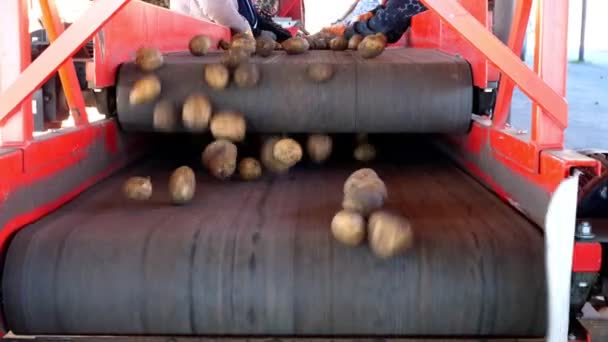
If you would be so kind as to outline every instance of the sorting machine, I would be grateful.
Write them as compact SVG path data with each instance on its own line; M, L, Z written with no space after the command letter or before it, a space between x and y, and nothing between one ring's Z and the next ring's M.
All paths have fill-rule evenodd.
M3 0L0 72L0 226L2 326L6 339L32 335L39 339L107 339L186 339L190 336L229 339L262 338L293 339L376 338L498 340L532 339L555 341L594 338L578 319L584 304L603 293L602 232L606 214L606 154L601 151L575 152L563 147L569 109L565 97L567 0L538 1L535 61L532 69L519 59L533 1L423 0L429 11L414 17L404 45L392 46L376 59L362 60L355 51L312 51L293 57L278 51L268 58L253 57L262 72L259 86L249 89L211 90L202 80L203 66L219 60L221 51L197 58L186 53L190 37L204 33L215 41L231 39L229 29L135 0L96 0L80 19L64 30L52 0L40 0L45 29L51 44L31 62L26 1ZM155 72L162 81L161 97L179 105L194 91L208 94L215 108L239 110L246 116L249 134L281 134L332 133L337 139L335 159L320 167L303 162L286 176L267 176L258 182L217 181L206 175L195 156L200 155L205 137L194 137L178 126L172 134L153 132L152 104L130 106L127 96L134 82L144 75L133 63L134 51L141 46L155 46L165 53L165 64ZM348 248L333 241L328 227L332 216L340 207L343 181L361 165L339 157L355 133L369 133L379 149L379 159L371 165L385 181L389 190L388 208L412 220L416 244L407 254L390 260L377 259L366 247ZM51 108L32 103L32 94L58 75L74 126L33 136L33 109ZM169 171L186 162L197 170L197 193L193 202L183 207L166 204ZM123 200L120 190L125 178L135 175L150 176L155 186L152 200L142 204ZM516 86L533 101L531 128L517 129L509 125L510 103ZM320 85L305 79L306 66L320 61L334 65L335 77ZM86 88L82 85L71 56L92 43L92 55L86 58ZM81 89L94 90L97 108L106 118L92 122ZM280 7L291 13L302 13L302 1L283 1Z

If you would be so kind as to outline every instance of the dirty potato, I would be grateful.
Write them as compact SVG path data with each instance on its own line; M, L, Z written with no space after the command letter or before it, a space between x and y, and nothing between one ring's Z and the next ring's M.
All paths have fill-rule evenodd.
M122 189L124 196L130 200L139 201L144 201L150 199L153 193L153 189L150 177L141 177L138 176L129 178L124 184Z
M376 150L374 146L368 143L363 143L356 147L356 148L353 153L354 157L357 161L364 162L369 162L375 159L376 157Z
M212 176L221 180L225 180L231 177L235 172L237 164L237 146L228 140L220 139L209 144L204 150L202 156L202 163Z
M349 39L348 44L348 49L352 50L356 50L363 39L363 36L358 34L355 34Z
M142 71L148 72L153 71L161 67L163 63L164 59L162 53L158 49L150 47L143 47L136 50L136 55L135 62Z
M263 57L269 57L273 52L275 48L275 41L268 37L259 37L256 41L256 55Z
M310 47L310 46L307 40L301 37L293 37L284 41L282 44L283 49L289 54L292 55L301 54L307 51Z
M130 92L129 97L129 101L131 105L137 105L153 101L155 99L158 97L161 91L161 83L159 78L154 75L149 75L140 79L134 83L133 87Z
M212 107L209 98L201 94L194 94L187 97L182 108L182 119L184 127L193 132L200 132L205 131L208 127L212 112Z
M285 165L291 167L298 163L302 159L303 153L302 149L299 143L293 139L289 138L283 138L276 142L273 148L273 155L274 159Z
M165 100L160 100L155 106L153 113L153 125L156 130L168 132L172 131L175 127L177 122L175 108L172 102Z
M320 83L325 82L329 80L333 77L334 73L334 69L331 64L323 63L317 63L310 65L307 69L307 73L309 78L314 81Z
M347 210L342 210L333 217L331 224L331 230L332 234L337 241L348 246L356 246L362 243L366 234L366 225L364 217L358 212Z
M381 36L371 35L373 36L368 36L363 39L358 46L357 50L360 56L366 59L374 58L380 55L384 51L386 44L386 40Z
M362 168L352 173L347 179L344 184L343 191L345 195L348 192L352 189L369 180L380 179L377 173L373 169L369 168Z
M215 114L211 120L210 129L213 136L217 139L225 139L234 142L240 142L244 140L246 133L246 122L244 117L239 113L232 111L223 111Z
M238 167L239 173L242 179L246 181L251 181L260 178L262 174L262 170L260 162L254 158L245 158L240 161Z
M261 161L265 168L272 172L277 173L283 173L289 170L290 166L279 161L274 158L274 148L276 144L280 139L277 137L272 137L265 140L262 146L261 153Z
M347 49L349 44L348 40L344 37L343 36L339 36L330 40L329 45L330 49L336 51L342 51Z
M196 180L194 171L189 166L182 166L173 171L170 177L168 187L172 203L179 205L190 202L194 196L196 188Z
M214 89L219 90L225 89L228 85L230 77L229 70L224 65L220 64L210 64L205 66L204 71L204 76L205 80L210 87Z
M332 139L330 136L322 134L313 134L308 137L307 144L307 151L310 158L313 162L318 163L322 163L327 160L330 156L332 152L332 148L333 144Z
M189 50L192 55L197 56L204 56L208 52L212 45L212 40L208 36L200 34L201 35L195 35L189 42Z
M218 48L223 49L221 50L226 50L230 49L230 42L227 41L223 39L221 39L218 44Z
M230 49L242 49L248 56L253 55L256 51L256 42L254 38L253 37L245 36L238 36L232 40Z
M259 81L260 77L260 73L259 68L256 64L248 63L243 63L237 67L234 73L234 81L238 87L243 88L248 88L255 87Z
M414 235L411 224L407 219L385 211L379 211L373 213L370 217L368 223L368 238L370 247L374 254L381 258L385 259L393 257L404 253L413 247L414 239Z
M362 213L363 215L367 215L374 211L379 209L383 206L388 194L386 186L382 180L376 176L374 176L375 172L365 169L359 171L348 178L344 185L344 196L342 205L344 209L348 209Z
M222 64L232 70L239 66L240 64L249 61L249 56L246 51L240 48L234 48L230 47L224 54L222 58Z

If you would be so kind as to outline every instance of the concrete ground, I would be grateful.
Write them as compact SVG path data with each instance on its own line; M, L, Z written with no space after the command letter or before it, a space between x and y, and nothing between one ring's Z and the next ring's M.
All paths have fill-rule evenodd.
M569 126L566 132L566 147L571 149L588 148L595 148L608 149L608 51L601 52L589 52L586 57L587 63L570 62L568 66L567 95L569 106ZM530 126L531 111L531 104L527 97L520 92L516 91L512 107L512 125L520 129L528 130Z

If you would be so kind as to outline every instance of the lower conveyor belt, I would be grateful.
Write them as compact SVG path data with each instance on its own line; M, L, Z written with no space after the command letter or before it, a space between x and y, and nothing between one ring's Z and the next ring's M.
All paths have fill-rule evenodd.
M468 176L431 151L426 159L399 163L380 163L374 166L389 188L390 196L387 207L411 218L416 236L415 247L408 255L384 262L374 257L366 246L351 249L333 242L328 225L340 206L343 180L358 166L339 164L323 167L301 166L285 177L269 177L255 183L214 181L199 171L196 200L189 205L178 207L167 204L166 184L171 166L149 160L127 169L91 189L66 206L19 232L10 245L3 276L3 308L10 330L25 334L318 335L378 335L543 336L545 324L545 299L542 236L538 229ZM156 190L149 203L129 203L120 196L121 183L130 175L151 175Z

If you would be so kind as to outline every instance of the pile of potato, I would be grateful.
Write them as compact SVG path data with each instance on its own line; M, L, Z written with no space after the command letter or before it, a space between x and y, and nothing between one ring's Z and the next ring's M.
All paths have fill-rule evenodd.
M331 233L337 241L348 246L357 246L363 243L366 238L373 253L380 258L387 259L404 253L412 247L414 239L413 232L410 222L406 219L382 209L388 196L387 189L384 183L375 171L369 168L364 168L355 172L348 177L343 188L344 195L342 205L343 209L334 216L331 223Z

